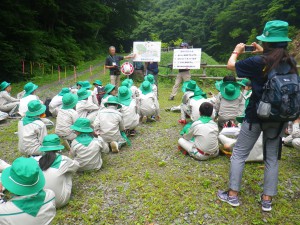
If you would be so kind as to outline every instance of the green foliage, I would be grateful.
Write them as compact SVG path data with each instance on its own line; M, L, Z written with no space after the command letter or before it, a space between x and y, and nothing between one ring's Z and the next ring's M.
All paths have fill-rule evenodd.
M74 1L66 0L62 1L56 0L28 1L30 0L18 1L3 0L0 3L0 80L5 79L11 81L26 79L30 73L30 62L40 63L48 67L67 66L78 65L81 61L90 60L98 54L101 49L107 50L107 45L113 44L124 48L120 51L128 51L133 42L128 38L131 31L136 24L137 16L137 10L144 1L134 0L106 1L107 0L84 0ZM25 75L22 74L22 61L25 61Z

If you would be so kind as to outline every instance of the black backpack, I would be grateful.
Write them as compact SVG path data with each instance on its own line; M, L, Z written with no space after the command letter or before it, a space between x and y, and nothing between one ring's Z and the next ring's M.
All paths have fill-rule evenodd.
M296 120L300 114L300 79L298 74L289 73L290 69L290 65L284 65L279 68L272 70L268 75L268 80L265 84L263 94L258 106L257 113L259 118L263 121L287 122Z

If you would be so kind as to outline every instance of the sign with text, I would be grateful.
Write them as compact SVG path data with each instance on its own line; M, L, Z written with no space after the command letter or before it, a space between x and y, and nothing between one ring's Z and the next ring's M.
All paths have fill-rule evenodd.
M161 54L161 42L134 42L133 45L133 53L136 55L133 61L140 62L160 62Z
M173 62L173 69L200 69L201 59L201 48L195 48L193 49L174 49Z

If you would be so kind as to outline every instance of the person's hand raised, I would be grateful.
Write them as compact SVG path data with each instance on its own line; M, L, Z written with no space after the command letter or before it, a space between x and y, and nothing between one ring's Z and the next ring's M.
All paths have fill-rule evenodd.
M263 53L263 47L257 43L255 41L254 43L253 41L252 46L254 46L255 50L251 53L254 54Z

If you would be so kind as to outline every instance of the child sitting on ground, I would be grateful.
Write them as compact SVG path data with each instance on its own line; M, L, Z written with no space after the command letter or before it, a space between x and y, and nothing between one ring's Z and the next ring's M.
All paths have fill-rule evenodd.
M28 111L23 119L19 121L18 126L18 134L19 142L18 147L20 152L25 155L28 156L40 155L42 154L39 150L42 144L44 138L47 134L46 126L41 120L46 110L46 106L42 104L39 100L33 100L28 103Z
M102 87L102 82L100 80L96 80L93 84L94 85L94 89L93 91L97 98L98 104L98 105L102 105L101 104L102 99L105 94L105 91L103 85Z
M238 115L242 115L244 111L244 99L240 89L240 84L237 83L235 77L231 76L227 76L223 78L223 82L220 87L220 92L216 98L215 109L218 116L218 123L219 129L222 129L228 122L236 124L236 118Z
M77 95L70 93L68 93L63 96L62 100L63 104L62 108L58 111L57 119L56 122L55 133L63 139L65 140L72 141L76 138L76 134L72 131L70 127L72 126L79 117L77 111L73 110L76 105L78 101L78 99Z
M19 109L19 114L23 117L24 117L28 109L28 103L33 100L39 100L39 98L35 93L38 88L38 86L31 82L28 82L24 87L25 94L23 96L20 100ZM41 103L43 103L42 100Z
M145 76L144 79L145 81L149 81L152 86L152 90L154 93L157 99L158 97L158 88L155 82L155 80L154 75L150 74L149 74Z
M66 94L70 92L70 89L68 88L62 88L62 89L58 95L54 96L49 104L49 110L54 118L55 116L56 118L59 109L61 108L63 103L62 104L62 99L65 93Z
M104 89L105 93L103 97L101 102L100 109L101 109L105 108L104 104L108 101L109 97L114 96L118 95L117 94L117 91L116 86L111 84L107 84Z
M63 150L64 146L60 144L60 138L55 134L51 134L46 136L45 135L41 148L40 146L40 151L44 153L42 157L35 157L38 159L40 168L42 169L46 181L45 188L54 191L55 195L56 208L59 208L67 204L70 198L72 189L72 177L79 167L79 163L77 161L73 160L66 156L59 154L59 152Z
M15 116L16 113L19 105L20 100L15 98L10 95L11 91L11 84L5 81L3 81L0 85L0 109L1 111L9 114L9 116Z
M108 153L109 149L107 143L105 143L101 137L97 139L93 137L93 130L91 127L90 120L86 118L78 118L75 123L71 127L71 129L74 130L77 136L72 142L71 147L70 155L79 163L79 167L78 171L98 170L102 167L102 163L101 152Z
M131 135L133 137L136 133L135 128L138 126L139 122L139 116L135 98L133 100L131 90L124 86L121 86L118 91L118 99L122 107L120 111L123 117L124 125L126 133Z
M142 122L144 123L147 122L148 119L152 119L155 118L155 122L156 121L160 119L159 114L159 104L157 99L152 89L152 86L149 81L145 81L141 84L140 89L141 93L137 101L138 108L140 117L142 118Z
M288 146L293 146L295 149L300 150L300 116L298 119L293 122L291 131L290 132L289 136L283 139L284 144Z
M121 146L125 144L126 142L121 133L125 130L124 123L122 116L122 115L118 110L123 106L118 102L118 98L114 96L110 96L108 100L104 103L105 108L99 111L97 115L94 123L94 127L95 133L101 136L105 142L109 143L111 148L112 152L117 153L118 153Z
M122 82L121 86L124 86L130 89L132 93L132 97L133 99L137 99L138 98L140 93L138 89L134 84L133 80L131 79L126 79Z
M89 93L90 91L90 95L88 99L89 102L94 104L98 106L99 106L98 100L97 98L97 94L93 91L89 90L93 87L92 86L89 81L85 80L87 81L83 81L82 84L82 88L85 88Z
M83 118L87 118L93 122L94 121L97 114L98 109L99 111L99 106L95 104L88 100L88 99L91 95L91 91L86 90L85 88L81 88L77 93L78 97L78 102L76 105L76 110L78 114L79 117Z
M218 128L217 124L213 121L211 117L213 112L213 105L207 102L203 102L200 107L200 118L192 124L188 133L183 135L183 137L179 139L178 143L180 149L187 151L190 156L198 160L205 160L216 157L219 153L218 136ZM195 141L191 141L192 138Z

